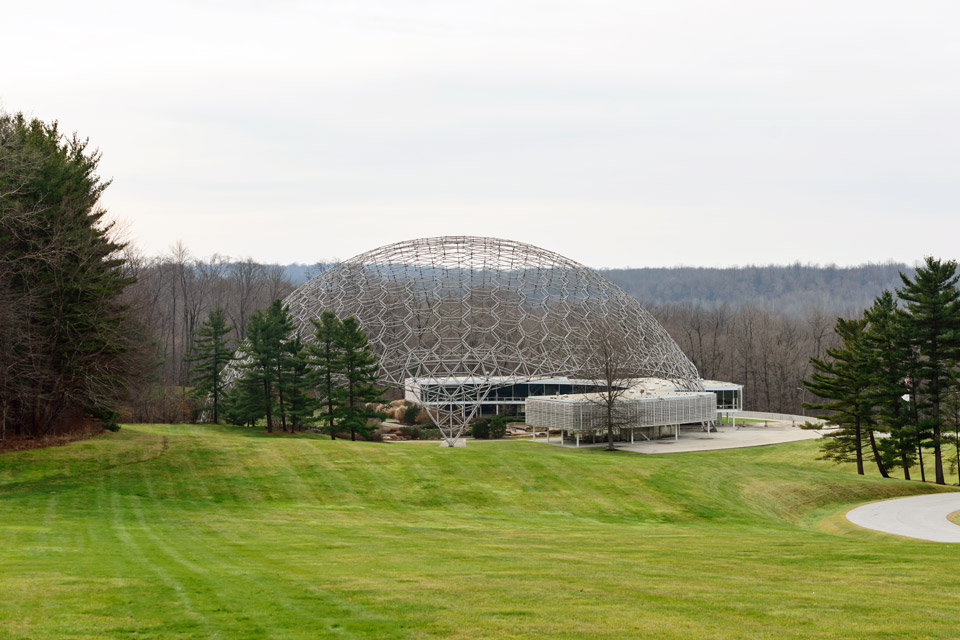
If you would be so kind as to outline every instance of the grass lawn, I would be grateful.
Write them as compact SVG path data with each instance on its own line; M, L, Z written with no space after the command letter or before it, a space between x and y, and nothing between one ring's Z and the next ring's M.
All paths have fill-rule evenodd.
M307 436L294 438L229 427L133 425L114 433L62 447L0 454L0 638L662 638L958 638L960 547L883 535L856 528L841 516L847 508L871 500L934 491L931 485L866 477L814 460L817 444L810 441L749 449L650 456L557 448L528 442L476 442L463 449L345 442Z

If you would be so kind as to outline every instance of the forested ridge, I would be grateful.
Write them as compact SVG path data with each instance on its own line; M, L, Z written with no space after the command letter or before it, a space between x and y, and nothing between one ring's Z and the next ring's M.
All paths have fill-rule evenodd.
M694 304L709 308L726 304L733 308L751 305L792 316L803 316L813 309L820 309L839 315L856 313L868 306L880 291L900 286L899 272L910 276L915 269L907 265L893 262L846 267L798 264L732 267L728 268L685 267L605 269L601 273L644 304Z
M781 314L802 317L812 309L819 309L838 315L852 315L867 307L881 290L895 288L900 285L899 272L911 277L915 267L900 263L888 262L853 266L821 265L796 263L788 265L755 265L721 268L680 266L663 267L600 269L600 273L645 305L683 304L700 306L711 309L725 304L733 309L753 305ZM282 266L282 271L291 284L298 285L329 266L329 262L322 261L312 264L291 263ZM264 265L265 269L277 269L279 265Z

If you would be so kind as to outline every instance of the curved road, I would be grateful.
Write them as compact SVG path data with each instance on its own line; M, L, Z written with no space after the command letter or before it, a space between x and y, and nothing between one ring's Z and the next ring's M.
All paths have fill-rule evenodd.
M882 501L861 506L850 510L846 515L847 519L855 524L868 529L931 541L960 543L960 526L949 521L946 516L952 512L960 510L960 492L950 492L908 497Z

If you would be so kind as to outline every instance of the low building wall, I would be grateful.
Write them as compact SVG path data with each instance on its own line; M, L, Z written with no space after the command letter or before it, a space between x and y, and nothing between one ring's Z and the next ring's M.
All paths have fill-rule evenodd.
M666 426L714 421L716 417L716 401L713 393L694 393L623 399L618 404L618 415L616 420L622 429ZM606 408L598 403L574 396L554 396L550 397L531 397L526 400L525 422L530 426L574 432L598 431L606 428Z

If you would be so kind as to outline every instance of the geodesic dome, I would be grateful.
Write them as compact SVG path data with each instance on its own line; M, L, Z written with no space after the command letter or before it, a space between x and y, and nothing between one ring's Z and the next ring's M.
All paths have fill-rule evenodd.
M595 271L555 253L519 242L485 237L446 236L405 241L369 251L336 265L298 288L284 301L307 339L312 335L311 319L330 309L341 318L356 316L380 362L383 381L402 388L407 378L431 379L443 396L430 413L450 445L454 443L489 391L505 378L513 382L581 375L600 336L622 346L622 364L633 377L660 377L675 381L680 389L700 389L698 372L669 335L638 302Z

